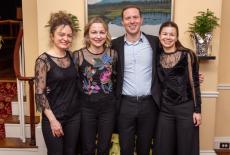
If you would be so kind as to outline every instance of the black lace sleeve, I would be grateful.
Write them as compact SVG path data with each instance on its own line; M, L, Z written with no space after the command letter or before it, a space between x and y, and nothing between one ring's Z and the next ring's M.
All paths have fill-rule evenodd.
M199 64L196 56L194 52L193 55L193 60L192 67L193 77L195 92L196 99L196 103L195 112L201 113L201 95L200 88L199 73Z
M111 55L113 60L112 65L112 76L113 88L114 94L116 92L117 78L117 71L118 57L117 51L113 49L109 49L111 50Z
M72 57L73 61L75 65L75 67L79 73L79 67L81 66L83 59L83 53L82 55L83 51L82 50L84 49L79 49L81 50L77 50L73 52Z
M49 68L45 60L40 58L39 57L36 61L35 66L35 99L37 111L41 111L40 112L47 108L48 109L50 109L49 103L47 99L45 94L46 90L46 78L47 72L49 69Z

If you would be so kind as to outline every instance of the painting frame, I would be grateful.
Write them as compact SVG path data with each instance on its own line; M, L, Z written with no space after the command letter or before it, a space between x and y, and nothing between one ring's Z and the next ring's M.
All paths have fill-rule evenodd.
M158 5L164 9L158 8L155 6L157 2L156 1L159 3L160 0L149 0L145 2L140 1L136 0L128 0L130 1L124 0L116 0L119 2L108 3L106 4L106 8L110 8L110 10L116 10L115 14L117 14L117 15L116 18L121 21L120 14L116 13L119 12L121 13L122 7L119 6L120 10L116 11L119 10L115 8L116 6L115 4L123 5L123 7L126 5L136 5L131 3L138 3L138 5L141 9L143 14L144 22L140 30L148 34L158 36L158 33L160 25L165 21L171 20L172 22L174 19L174 6L175 0L161 0L165 2L160 2L163 3ZM93 12L92 10L96 10L95 8L99 6L99 4L98 6L99 1L106 1L104 0L85 0L85 24L87 24L89 19L94 16L99 16L106 20L108 24L110 33L113 39L124 34L126 32L125 31L121 24L114 20L116 24L112 23L110 19L108 21L107 14L107 13L103 13L105 9L103 9L102 14ZM149 16L151 16L147 18L154 20L152 20L145 19L145 14ZM151 5L156 9L149 9ZM108 14L112 14L111 11L106 11L109 12ZM92 1L95 1L95 4L92 4ZM155 14L164 14L160 16ZM145 21L149 22L146 25ZM143 4L143 8L141 4L141 2ZM153 21L152 22L151 24L149 21ZM150 11L148 13L148 10L152 10ZM166 17L165 13L166 14L168 15ZM114 6L115 9L113 9ZM149 4L144 4L147 3ZM154 17L157 16L156 18Z

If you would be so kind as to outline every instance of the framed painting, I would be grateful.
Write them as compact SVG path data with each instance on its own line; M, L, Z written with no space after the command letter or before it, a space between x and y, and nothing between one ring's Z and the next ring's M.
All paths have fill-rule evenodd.
M99 16L105 20L108 24L110 33L113 39L124 34L124 29L121 23L121 12L123 7L127 5L136 5L140 7L142 11L144 20L143 24L141 28L142 31L148 34L154 35L158 35L159 28L161 24L162 23L169 20L173 20L173 16L174 0L85 0L86 20L86 24L90 18L97 16Z

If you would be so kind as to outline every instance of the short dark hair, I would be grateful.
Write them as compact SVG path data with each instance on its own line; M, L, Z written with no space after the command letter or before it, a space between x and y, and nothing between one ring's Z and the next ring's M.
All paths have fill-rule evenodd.
M135 5L126 5L122 10L121 15L122 20L123 19L124 11L126 11L128 9L132 8L136 8L139 12L139 13L142 18L142 12L140 8L141 7L139 7Z

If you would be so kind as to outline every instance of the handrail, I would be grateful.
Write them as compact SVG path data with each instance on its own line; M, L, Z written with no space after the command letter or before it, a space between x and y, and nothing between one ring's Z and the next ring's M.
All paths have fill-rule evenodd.
M16 76L18 80L23 81L28 81L29 85L29 89L30 107L30 126L31 138L30 145L34 146L36 145L35 128L35 117L34 100L34 77L26 77L21 75L19 67L20 65L20 60L19 53L22 42L23 36L23 31L22 26L19 30L16 41L14 49L14 53L13 57L14 63L14 71Z

